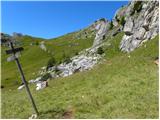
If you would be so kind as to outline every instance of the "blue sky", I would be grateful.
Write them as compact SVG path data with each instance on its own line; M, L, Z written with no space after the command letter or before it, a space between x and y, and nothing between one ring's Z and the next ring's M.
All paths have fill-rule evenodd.
M3 1L1 5L2 5L1 13L2 15L2 32L8 33L9 34L13 34L11 33L16 32L44 38L52 38L60 36L65 34L71 32L81 29L89 25L96 20L103 17L104 18L108 18L106 19L111 20L115 13L117 9L121 7L122 5L126 5L129 1L105 1L97 2L99 1L89 2L84 1L82 2L74 1L70 2L54 1L41 1L37 2L33 1L20 1L22 2L14 1Z

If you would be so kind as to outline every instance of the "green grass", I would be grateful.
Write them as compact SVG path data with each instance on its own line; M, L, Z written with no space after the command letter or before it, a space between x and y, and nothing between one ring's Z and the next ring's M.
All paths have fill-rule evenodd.
M64 60L63 56L64 54L69 57L71 57L82 50L87 48L91 46L93 42L93 38L83 39L77 39L79 40L73 39L73 34L68 34L61 37L49 40L45 40L40 38L37 38L29 36L25 36L21 38L18 39L18 40L21 44L20 46L24 47L24 51L22 51L22 55L20 58L20 63L22 63L22 67L23 69L27 80L34 79L38 76L38 71L39 71L41 67L46 66L49 59L53 56L56 58L57 63ZM14 61L10 62L7 62L7 57L9 57L9 55L6 55L5 50L10 48L7 48L2 46L2 70L1 83L4 87L4 89L15 88L16 88L20 85L21 81L19 73L17 69L17 67ZM47 48L47 52L46 52L41 49L40 49L39 45L36 45L36 41L37 42L40 44L41 41L45 41L45 44ZM32 43L35 45L30 45ZM48 52L49 50L49 54Z
M158 118L158 68L153 62L154 58L158 56L158 36L154 39L149 41L144 45L137 49L133 52L129 54L119 52L118 47L119 42L123 34L118 34L112 41L111 46L112 50L106 49L106 61L100 64L95 66L93 70L81 72L65 78L60 78L49 81L49 87L46 88L40 91L35 91L35 86L31 85L30 86L39 111L40 113L39 118L64 118L64 114L70 110L74 111L71 113L74 118ZM2 118L27 118L31 115L33 111L29 102L26 95L25 89L20 91L13 89L2 89ZM130 58L128 57L130 54Z
M22 63L22 65L25 75L27 79L27 80L32 79L34 78L32 77L36 77L36 73L34 76L32 73L38 71L40 68L41 67L45 65L46 62L47 64L47 58L49 58L49 55L48 55L42 50L37 46L35 46L28 48L29 47L24 47L25 51L23 53L22 51L22 56L20 58L20 63ZM4 87L8 88L13 87L17 87L19 85L20 81L20 76L15 62L14 61L10 62L7 62L6 60L8 56L2 53L5 57L2 56L2 83L0 84L4 85ZM2 52L4 52L3 50Z
M63 61L64 58L63 57L64 53L65 55L66 56L71 57L77 55L75 54L83 50L84 49L91 47L93 43L94 38L80 39L73 39L72 36L68 35L69 36L63 36L59 38L51 40L46 43L46 45L49 51L51 51L52 55L54 55L54 57L55 57L57 61Z

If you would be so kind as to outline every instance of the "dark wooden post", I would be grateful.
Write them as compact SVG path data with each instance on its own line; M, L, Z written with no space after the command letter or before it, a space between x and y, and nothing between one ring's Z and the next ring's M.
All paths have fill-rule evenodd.
M8 54L12 54L14 55L10 57L13 57L14 61L15 60L18 67L18 69L20 73L22 81L24 84L27 92L30 100L33 108L36 114L38 115L38 111L33 98L29 88L28 85L28 83L26 81L22 68L18 59L16 56L16 52L19 52L23 50L23 48L22 47L18 48L14 48L12 41L9 41L9 44L11 48L11 50L6 50L7 55Z

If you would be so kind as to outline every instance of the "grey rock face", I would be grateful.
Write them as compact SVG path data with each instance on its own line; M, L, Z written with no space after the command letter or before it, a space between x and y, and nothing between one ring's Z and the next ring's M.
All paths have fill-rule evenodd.
M109 26L109 21L105 20L100 20L98 21L94 24L96 32L96 36L94 40L93 47L94 47L102 43L104 38L105 38L105 35L108 30L109 30L110 24Z
M132 32L133 26L134 24L132 19L130 18L129 18L126 23L123 30L124 31L126 35L132 35L133 33Z
M86 53L91 51L90 50L89 48L86 52L85 50L85 54L83 54L76 56L70 59L73 61L67 64L65 63L63 63L58 66L58 68L61 72L60 75L61 77L65 77L73 74L76 72L80 71L89 70L96 64L98 63L98 61L101 57L101 56L97 54L91 55L90 55Z
M75 73L81 71L79 72L92 69L94 65L96 65L102 57L102 56L96 53L97 50L99 46L95 46L97 47L92 47L84 50L79 53L80 54L71 58L71 62L69 63L62 63L59 65L55 67L56 66L51 67L47 70L46 71L46 67L42 67L40 71L39 72L40 77L39 77L34 80L30 80L29 83L33 83L36 84L37 88L35 89L38 90L45 88L46 84L43 85L42 83L44 82L40 81L43 75L47 73L51 73L50 74L52 78L65 77L69 76ZM55 69L59 71L58 74L55 70Z
M125 7L122 7L116 11L115 15L113 19L117 19L115 18L119 19L126 14L126 12L127 6L123 6Z
M142 40L146 31L143 27L140 27L136 32L135 30L134 36L136 39L141 40Z
M113 24L114 26L118 26L118 22L114 19L113 20Z
M133 51L136 48L140 46L143 41L146 41L155 37L159 32L159 12L158 1L142 1L142 8L140 12L135 12L134 15L130 15L131 12L133 12L134 5L135 5L137 1L132 1L129 5L126 10L126 17L125 15L126 22L123 30L125 33L120 44L120 48L122 51L129 52Z

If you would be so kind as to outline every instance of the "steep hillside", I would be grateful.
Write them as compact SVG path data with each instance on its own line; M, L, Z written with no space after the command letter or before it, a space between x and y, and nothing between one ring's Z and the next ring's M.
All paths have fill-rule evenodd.
M129 54L121 53L118 48L121 39L123 35L122 33L117 35L113 38L110 46L105 50L106 54L106 61L105 61L98 65L92 70L86 72L82 72L78 73L66 78L60 78L53 80L49 81L49 87L41 91L36 92L35 86L31 85L33 95L40 113L39 118L101 118L158 118L158 67L153 63L154 59L158 54L158 36L154 39L146 43L140 48ZM32 109L25 93L25 88L21 91L15 90L10 91L9 89L5 90L2 89L2 118L28 118L32 113ZM65 115L69 113L69 116Z
M159 30L158 1L131 1L128 5L121 8L115 13L115 16L111 22L104 18L97 20L89 26L81 30L53 39L46 40L29 36L17 35L16 36L17 41L14 42L15 46L23 46L25 50L21 54L20 60L22 64L25 74L34 97L40 114L37 118L158 118L158 114L159 110L158 105L158 67L154 62L158 56L159 44ZM14 62L6 62L8 55L5 54L7 43L2 46L2 101L2 118L28 118L33 112L24 89L18 90L17 89L21 82L20 77ZM43 82L47 80L49 87L37 89L35 85L44 83ZM46 74L47 78L43 79Z
M16 38L17 42L17 46L22 46L24 47L24 51L22 51L20 59L20 61L22 64L23 69L27 80L29 80L37 77L38 71L39 71L41 67L46 66L48 61L51 57L55 57L57 64L64 60L65 58L63 57L64 55L70 58L82 50L92 46L93 40L93 38L84 38L76 39L74 38L74 34L68 34L61 37L49 40L45 40L40 38L30 37L32 36L26 36L18 37ZM1 50L2 56L2 81L1 85L4 86L4 90L6 88L14 87L14 88L19 86L21 82L20 77L18 72L17 67L14 61L12 62L7 62L7 57L9 57L9 55L6 55L5 50L9 49L9 47L3 46L2 47L2 52ZM40 48L42 42L43 43L47 50L46 51Z

